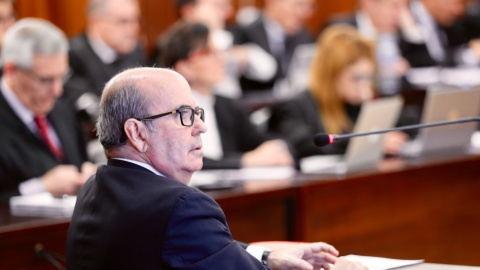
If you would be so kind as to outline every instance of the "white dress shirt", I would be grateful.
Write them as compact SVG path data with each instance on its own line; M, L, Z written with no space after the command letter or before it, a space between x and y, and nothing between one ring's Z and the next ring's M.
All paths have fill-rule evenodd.
M203 146L202 148L204 157L216 160L222 159L224 155L222 145L220 134L217 123L216 116L214 108L215 102L215 96L213 95L210 96L202 95L198 93L192 89L192 93L196 102L197 106L204 109L205 115L205 123L207 127L207 132L202 134L202 138Z
M127 162L132 163L136 165L140 166L156 174L157 175L165 177L165 175L164 175L158 171L150 165L139 161L123 158L114 158L112 159L121 160Z
M114 62L117 58L118 56L115 50L110 47L100 38L92 38L87 36L87 40L89 44L94 52L101 60L104 64L110 64Z

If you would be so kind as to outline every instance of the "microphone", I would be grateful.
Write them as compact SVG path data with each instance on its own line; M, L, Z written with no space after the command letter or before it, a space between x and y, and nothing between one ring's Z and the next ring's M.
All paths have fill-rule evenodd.
M34 247L36 253L47 260L49 262L53 265L54 265L56 269L61 270L65 270L66 268L55 258L57 258L65 262L65 257L59 254L47 251L41 243L37 243Z
M376 131L340 135L319 133L314 138L314 142L317 147L323 147L332 143L337 140L350 138L355 137L371 135L376 134L381 134L393 131L401 131L415 129L432 127L439 126L455 124L471 122L480 122L480 117L470 117L466 118L462 118L457 120L447 121L434 122L432 123L420 124L405 126L394 128Z

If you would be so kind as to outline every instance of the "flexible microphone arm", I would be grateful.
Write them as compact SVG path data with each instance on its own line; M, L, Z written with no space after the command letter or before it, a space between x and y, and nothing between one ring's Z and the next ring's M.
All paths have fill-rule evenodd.
M332 143L336 140L342 139L346 139L354 137L364 136L376 134L381 134L393 131L401 131L413 129L424 128L439 126L455 124L471 122L480 122L480 117L470 117L466 118L462 118L457 120L447 121L434 122L432 123L420 124L405 126L394 128L376 131L338 135L334 134L317 134L314 139L315 146L322 147Z

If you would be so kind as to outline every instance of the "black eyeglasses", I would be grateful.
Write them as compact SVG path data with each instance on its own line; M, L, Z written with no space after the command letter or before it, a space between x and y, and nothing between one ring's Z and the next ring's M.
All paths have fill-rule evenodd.
M154 115L142 118L136 120L143 121L152 120L169 115L174 114L180 114L180 116L181 124L188 127L193 126L195 117L195 115L199 117L204 123L205 121L204 111L202 108L196 107L198 108L193 108L188 106L184 106L170 112Z

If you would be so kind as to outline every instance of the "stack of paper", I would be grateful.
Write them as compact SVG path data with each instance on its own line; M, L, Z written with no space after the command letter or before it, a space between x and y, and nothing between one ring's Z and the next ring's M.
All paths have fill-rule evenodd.
M61 198L57 198L53 197L50 193L46 192L38 194L25 196L18 196L10 198L10 208L12 215L21 216L37 216L60 217L71 217L73 213L74 208L76 201L76 196L65 196Z
M402 260L392 259L377 257L364 256L354 255L348 255L344 257L351 261L356 261L361 263L365 266L370 270L384 270L407 266L417 264L424 262L424 260Z
M244 168L240 169L218 170L204 170L194 173L190 182L191 186L203 185L215 183L218 181L248 180L273 180L284 179L292 177L297 173L294 167L288 166L279 166L277 167L264 167Z

